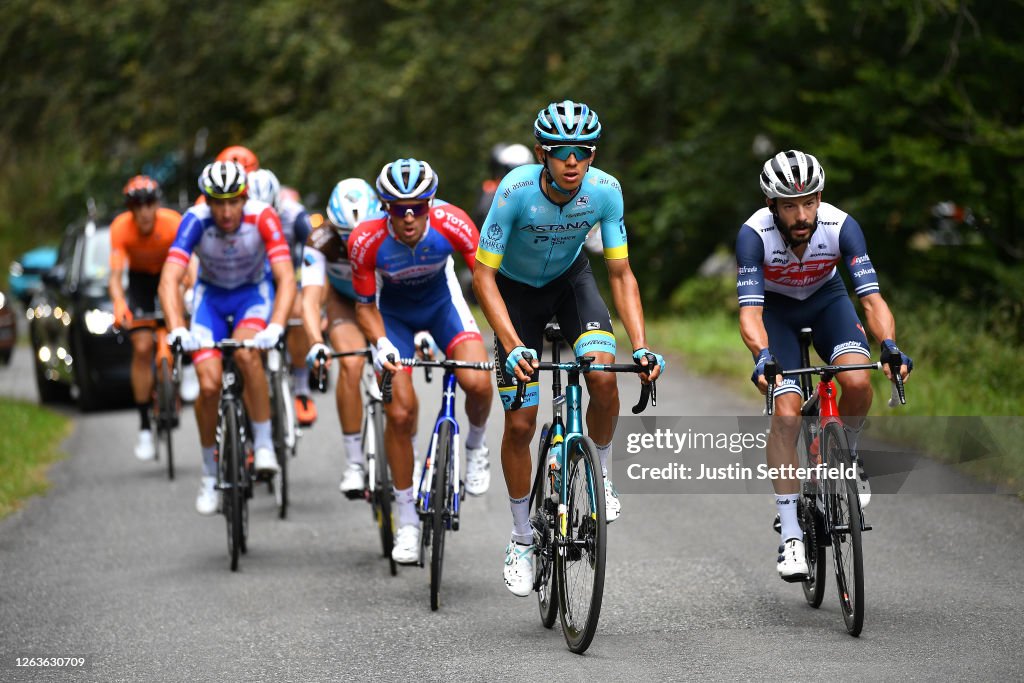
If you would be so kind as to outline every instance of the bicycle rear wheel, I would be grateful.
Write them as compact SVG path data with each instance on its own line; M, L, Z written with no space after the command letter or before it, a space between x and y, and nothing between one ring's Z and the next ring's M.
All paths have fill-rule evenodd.
M235 407L230 404L223 406L219 432L220 436L218 465L222 496L222 506L226 521L228 547L231 571L237 571L239 557L244 543L243 514L244 498L239 474L242 466L242 453Z
M859 636L863 627L865 604L861 525L861 511L855 479L827 479L828 493L827 499L833 555L838 593L846 629L852 636ZM825 427L823 450L824 462L831 468L842 467L844 471L852 466L847 438L843 429L837 424L830 424Z
M551 443L551 423L544 425L538 445L537 466L531 491L530 508L532 512L531 521L536 549L534 557L538 606L542 623L545 628L552 628L556 618L558 608L556 583L554 576L553 558L555 531L554 521L557 513L557 506L552 497L553 492L549 475L547 457Z
M287 432L288 428L286 421L288 417L287 404L291 399L287 386L287 379L283 373L271 373L272 438L276 457L280 472L274 477L274 491L280 520L287 516L288 496L288 476L287 472L288 458Z
M440 604L440 593L446 532L452 493L449 486L452 451L452 428L450 423L446 421L441 424L438 431L434 459L434 474L432 484L430 508L432 512L431 521L430 602L431 610L437 610Z
M365 420L363 445L371 450L366 453L368 465L371 469L373 490L370 499L374 519L378 527L383 554L388 559L391 576L397 575L397 565L391 556L394 545L394 530L391 506L392 494L387 457L384 445L384 418L381 405L370 405Z
M564 637L570 650L578 654L587 650L595 634L602 604L606 554L606 514L604 501L603 478L596 456L596 448L588 436L573 439L569 447L564 470L566 496L565 507L559 506L558 523L559 527L556 566L558 585L557 594Z

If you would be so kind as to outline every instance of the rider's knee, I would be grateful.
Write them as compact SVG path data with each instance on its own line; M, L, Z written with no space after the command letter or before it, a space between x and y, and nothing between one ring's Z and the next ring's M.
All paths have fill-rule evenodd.
M153 353L154 345L153 336L145 331L137 332L132 335L132 345L135 356L148 356Z
M234 357L236 364L243 373L248 377L253 373L262 371L262 362L258 351L251 349L241 349L236 351Z
M354 357L345 357L341 359L340 376L341 374L341 383L358 383L365 360L359 356Z
M472 396L475 400L480 401L486 400L489 403L493 393L493 385L491 376L487 373L479 372L475 372L471 375L460 379L459 384L467 396Z
M618 400L618 389L616 377L613 373L602 372L587 374L586 381L591 403L609 403Z
M869 376L867 372L850 372L848 373L840 373L837 377L843 393L849 396L860 396L864 398L870 398L873 394Z
M416 414L414 406L394 401L389 405L387 412L387 418L389 427L393 427L398 432L411 434L415 426Z
M504 432L505 439L517 444L527 443L531 440L536 429L536 417L528 418L521 415L513 416L507 413Z
M218 373L211 370L197 372L200 388L200 394L207 398L212 398L216 400L219 396L221 388L221 378Z

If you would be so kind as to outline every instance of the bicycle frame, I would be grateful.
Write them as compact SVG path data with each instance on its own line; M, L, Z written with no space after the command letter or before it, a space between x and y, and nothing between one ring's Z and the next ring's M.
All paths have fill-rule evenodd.
M447 529L455 530L459 529L459 519L461 499L461 456L459 424L455 414L456 377L452 367L444 369L442 403L435 423L427 456L421 473L417 505L421 513L428 515L433 513L433 502L431 494L435 471L435 456L439 445L438 441L441 425L446 422L451 425L452 453L451 469L452 475L450 480L454 491L451 514L446 524Z

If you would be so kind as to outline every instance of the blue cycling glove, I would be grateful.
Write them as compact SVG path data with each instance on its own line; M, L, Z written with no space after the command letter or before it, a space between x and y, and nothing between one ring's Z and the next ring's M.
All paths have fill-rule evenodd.
M510 381L515 381L516 377L514 370L522 358L524 353L530 353L534 359L538 359L538 353L533 349L520 345L512 349L507 356L505 364L505 370Z
M908 373L913 370L913 360L899 349L894 340L890 339L885 339L881 345L881 354L880 359L883 364L888 365L895 355L900 355L901 365L906 365L908 369Z
M649 354L655 357L657 365L660 366L662 374L666 369L666 364L662 355L652 352L647 347L643 347L634 351L632 356L634 361L637 365L641 365L641 359L645 356ZM648 372L649 375L650 370Z
M759 378L764 375L765 364L770 360L778 362L768 348L762 348L759 352L755 359L755 366L750 380L757 386Z

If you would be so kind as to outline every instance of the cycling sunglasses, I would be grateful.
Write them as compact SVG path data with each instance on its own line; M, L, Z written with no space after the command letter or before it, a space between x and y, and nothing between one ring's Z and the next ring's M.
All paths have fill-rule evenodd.
M574 155L578 161L590 159L596 149L596 146L578 145L541 145L542 149L558 160L564 161L568 159L570 155Z
M386 210L389 215L395 218L402 218L410 214L414 217L418 217L422 216L428 212L430 208L430 202L420 202L415 204L398 204L390 203L386 204Z

